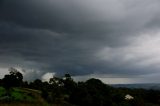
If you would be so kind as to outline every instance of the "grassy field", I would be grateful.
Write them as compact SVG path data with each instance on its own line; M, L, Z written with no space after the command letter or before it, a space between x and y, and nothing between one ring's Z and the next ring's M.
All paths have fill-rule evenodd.
M0 106L51 106L46 102L44 102L46 101L42 98L40 93L42 92L39 91L25 88L14 88L8 91L10 92L8 94L7 91L2 87L0 87Z
M9 96L6 90L2 87L0 87L0 106L74 106L72 105L67 103L62 100L60 101L62 102L57 102L53 104L50 104L45 101L41 96L41 91L32 89L24 88L13 88L10 90L9 91Z

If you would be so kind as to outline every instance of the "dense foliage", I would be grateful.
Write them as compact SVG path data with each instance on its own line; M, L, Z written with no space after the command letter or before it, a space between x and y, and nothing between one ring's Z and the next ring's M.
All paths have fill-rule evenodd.
M84 82L75 82L69 74L65 74L63 78L55 77L51 78L49 82L43 82L39 79L37 79L32 82L22 81L23 77L21 73L16 70L16 69L12 68L11 70L10 68L10 74L4 76L4 78L0 80L0 85L7 89L12 89L12 87L17 87L33 89L41 91L41 96L49 103L61 103L66 105L71 106L71 103L74 106L159 106L160 104L160 91L156 90L135 89L121 88L115 88L105 84L100 80L98 79L92 78Z
M4 77L1 81L2 85L7 89L10 89L12 87L18 87L22 84L23 76L19 71L14 68L10 68L9 70L9 74L4 76Z

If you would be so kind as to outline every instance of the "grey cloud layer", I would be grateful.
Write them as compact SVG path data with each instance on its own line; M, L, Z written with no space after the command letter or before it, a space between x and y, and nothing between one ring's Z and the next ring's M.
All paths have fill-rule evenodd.
M24 67L40 70L42 74L46 72L54 72L58 74L70 73L73 75L83 75L95 73L106 74L112 74L122 76L143 75L158 71L153 67L148 68L147 66L139 67L139 61L145 60L148 56L145 57L141 56L137 59L131 58L127 62L121 57L126 57L131 53L137 56L137 54L133 51L142 51L134 48L133 42L142 35L151 31L157 30L159 27L159 20L160 14L159 10L160 2L157 0L121 0L80 0L82 1L74 0L14 0L1 0L0 3L0 58L2 58L0 62L2 68L11 65L19 64ZM155 71L148 71L153 70Z

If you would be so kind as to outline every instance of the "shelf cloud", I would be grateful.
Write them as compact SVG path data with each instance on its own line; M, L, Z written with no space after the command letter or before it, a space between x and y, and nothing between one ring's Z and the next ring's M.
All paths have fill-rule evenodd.
M1 0L0 3L0 65L1 69L0 72L3 73L3 68L14 67L20 67L25 69L27 73L33 75L26 75L26 79L40 78L49 73L54 73L59 76L69 73L73 76L79 78L79 77L92 76L103 79L106 78L116 78L129 79L128 82L136 83L153 82L158 82L159 78L157 75L160 74L160 54L160 29L160 0L91 0L48 0ZM118 83L116 79L113 83ZM141 80L137 80L138 77Z

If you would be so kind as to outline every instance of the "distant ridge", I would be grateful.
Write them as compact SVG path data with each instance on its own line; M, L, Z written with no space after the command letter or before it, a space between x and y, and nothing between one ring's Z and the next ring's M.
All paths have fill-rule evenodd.
M111 84L111 86L118 88L122 87L127 88L132 88L130 89L134 88L132 89L136 88L138 89L139 88L146 89L159 90L160 90L160 83L142 83L140 84Z

